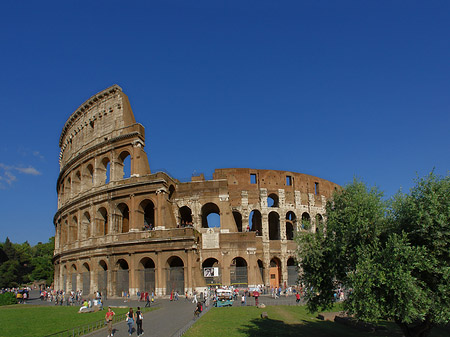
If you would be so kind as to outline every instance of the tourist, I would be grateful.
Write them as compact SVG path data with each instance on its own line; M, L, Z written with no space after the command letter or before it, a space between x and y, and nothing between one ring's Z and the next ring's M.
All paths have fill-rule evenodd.
M130 337L133 331L134 318L133 309L131 308L129 308L129 312L126 315L126 320L128 327L128 331Z
M140 307L137 307L137 310L135 314L136 325L137 335L138 337L142 335L143 334L142 325L143 316L141 311Z
M108 331L109 334L108 337L112 337L113 335L112 327L113 319L113 318L115 314L112 310L111 307L108 307L108 311L105 316L105 319L107 323Z

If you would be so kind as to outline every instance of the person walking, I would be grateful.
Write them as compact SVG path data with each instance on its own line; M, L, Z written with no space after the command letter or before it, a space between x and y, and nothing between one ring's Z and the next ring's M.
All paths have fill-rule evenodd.
M136 326L137 335L138 337L142 335L143 334L142 325L143 316L141 311L140 307L137 307L137 310L135 314Z
M133 331L134 318L133 309L131 308L129 308L129 312L126 315L126 321L128 326L128 330L129 336L131 336Z
M108 311L105 316L105 319L107 323L108 331L108 337L112 337L113 335L112 326L113 318L115 314L112 310L111 307L108 307Z
M150 296L147 292L146 294L146 303L145 307L150 307L151 303L150 300Z

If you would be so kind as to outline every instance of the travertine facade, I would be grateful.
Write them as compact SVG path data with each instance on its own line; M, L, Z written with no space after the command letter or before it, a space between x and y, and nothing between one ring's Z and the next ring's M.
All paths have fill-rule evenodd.
M70 290L82 289L87 294L99 290L107 293L109 297L120 296L125 290L133 295L139 291L154 291L158 295L165 295L174 289L180 292L199 290L211 284L250 286L261 284L282 286L296 284L297 276L294 255L296 247L293 237L297 230L314 230L317 223L323 220L325 203L338 185L323 179L294 172L237 168L215 170L212 180L205 180L202 175L192 177L192 181L182 182L163 172L151 172L144 149L145 141L144 127L136 122L127 97L118 86L113 86L88 99L70 116L63 129L60 140L60 174L57 182L58 210L54 218L56 244L54 259L56 288ZM204 277L209 270L213 276Z

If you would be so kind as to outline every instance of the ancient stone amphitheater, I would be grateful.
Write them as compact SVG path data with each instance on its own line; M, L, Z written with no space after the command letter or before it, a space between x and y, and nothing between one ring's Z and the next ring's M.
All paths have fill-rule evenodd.
M216 169L209 180L202 175L192 176L191 181L180 181L164 172L151 172L144 148L145 140L144 126L136 122L128 99L119 86L115 85L89 98L67 119L60 137L60 173L57 181L58 209L54 217L55 235L55 288L65 290L82 290L85 295L98 290L110 297L120 296L125 292L133 295L140 291L153 291L161 297L176 289L180 294L204 289L209 285L231 285L247 287L263 284L269 286L287 286L296 284L298 275L295 259L296 244L293 239L296 231L313 230L324 219L325 203L338 185L320 178L295 172L238 168Z

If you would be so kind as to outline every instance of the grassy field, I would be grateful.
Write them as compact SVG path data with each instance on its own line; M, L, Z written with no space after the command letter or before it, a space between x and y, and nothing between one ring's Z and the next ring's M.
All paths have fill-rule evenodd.
M79 307L54 306L18 305L0 306L0 337L25 336L34 337L43 336L96 321L104 319L106 311L101 311L94 313L88 313L78 314ZM117 314L126 313L128 308L113 308L113 311Z
M269 306L264 309L259 309L255 307L245 307L213 308L198 320L188 332L183 336L188 337L196 337L200 336L205 337L228 337L232 336L253 337L284 337L291 336L304 337L308 336L319 337L390 337L403 336L395 324L391 323L382 324L389 330L383 332L367 333L329 321L323 321L316 318L317 314L308 314L304 306ZM441 329L435 328L431 336L434 337L441 337L448 336L448 332ZM261 319L260 316L263 311L268 313L268 319Z

